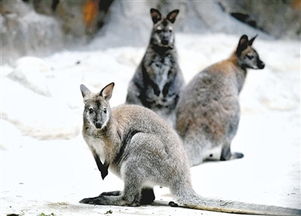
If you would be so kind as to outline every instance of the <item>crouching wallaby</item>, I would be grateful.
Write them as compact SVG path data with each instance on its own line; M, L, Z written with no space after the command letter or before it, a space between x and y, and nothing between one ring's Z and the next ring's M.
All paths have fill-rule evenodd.
M212 65L197 74L187 85L183 90L176 111L176 129L178 133L183 139L184 147L188 155L191 165L198 165L204 160L226 160L244 157L242 153L232 153L230 148L231 142L237 131L240 117L239 94L243 86L247 73L247 69L263 69L265 65L260 59L258 54L252 46L256 36L249 40L247 36L243 35L240 39L237 47L234 53L227 59Z
M173 25L180 10L172 10L164 19L159 11L155 9L151 9L150 12L153 23L153 27L149 44L144 56L128 86L128 91L125 103L141 105L151 109L160 115L164 118L172 121L176 105L178 101L179 95L181 88L184 83L183 76L178 64L176 48L175 47L175 37L173 27Z
M99 93L93 94L82 84L81 89L85 106L83 116L83 136L94 156L103 178L107 175L108 168L120 177L124 182L124 188L122 192L118 191L103 193L96 197L82 199L81 203L101 205L138 206L145 203L151 204L154 199L153 186L160 185L168 187L178 200L180 206L199 209L227 212L282 215L300 215L300 210L269 206L257 205L241 203L237 202L217 201L201 197L195 193L191 186L189 165L183 146L180 139L174 130L162 119L157 114L150 110L141 106L133 105L122 105L115 108L111 109L109 103L114 85L114 82L104 87Z

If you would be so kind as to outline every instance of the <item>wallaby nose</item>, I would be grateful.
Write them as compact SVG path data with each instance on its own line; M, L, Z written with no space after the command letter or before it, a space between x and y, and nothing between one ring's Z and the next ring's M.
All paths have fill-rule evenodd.
M163 45L168 45L168 40L167 39L163 39L162 42Z
M100 129L102 125L101 124L100 122L96 122L95 127L96 125L96 128Z
M258 67L259 69L263 69L265 66L264 62L260 61L258 63Z

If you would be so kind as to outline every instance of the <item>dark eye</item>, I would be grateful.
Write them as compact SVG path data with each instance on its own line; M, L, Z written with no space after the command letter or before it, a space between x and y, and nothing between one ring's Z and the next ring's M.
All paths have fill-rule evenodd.
M169 30L170 34L172 31L173 30Z
M247 58L251 60L252 59L255 57L252 55L246 55Z
M103 110L104 113L107 113L107 109L105 107Z
M94 111L94 109L93 108L89 108L88 110L91 115Z
M161 29L157 29L156 32L157 33L161 33L163 31Z

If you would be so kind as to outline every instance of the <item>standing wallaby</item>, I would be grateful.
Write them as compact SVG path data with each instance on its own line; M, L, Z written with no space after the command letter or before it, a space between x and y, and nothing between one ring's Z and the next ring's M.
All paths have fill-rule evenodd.
M145 203L150 204L155 199L153 191L153 186L160 185L168 187L177 199L180 205L191 208L227 212L282 215L300 215L301 210L269 206L248 204L237 202L219 201L203 198L196 194L192 188L190 178L190 171L187 157L180 139L174 130L162 119L154 112L146 108L135 105L122 105L115 108L111 109L109 103L112 94L114 83L110 83L97 94L93 94L82 84L81 89L85 106L83 116L83 136L94 156L103 178L106 176L108 168L117 175L124 181L124 191L105 192L96 197L82 199L81 203L101 205L138 206Z
M252 46L256 36L249 40L247 36L243 35L240 39L237 47L234 53L227 59L212 65L197 74L187 85L183 90L176 110L176 130L183 140L185 150L192 166L200 164L204 160L226 160L244 157L242 153L232 153L230 148L231 142L237 131L240 117L239 94L243 86L247 73L247 68L256 69L263 69L265 65L260 59L258 54Z
M176 105L178 101L180 90L184 83L183 76L178 64L177 53L175 46L175 37L173 27L173 25L180 10L172 10L163 20L161 13L155 9L151 9L150 12L153 23L153 27L149 44L144 56L128 86L128 91L126 99L126 104L135 104L144 106L151 109L164 118L172 121Z

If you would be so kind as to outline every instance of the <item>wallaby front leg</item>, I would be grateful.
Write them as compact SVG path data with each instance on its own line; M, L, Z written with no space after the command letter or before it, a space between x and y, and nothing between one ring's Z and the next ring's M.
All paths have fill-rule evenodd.
M98 168L101 174L103 180L108 174L108 170L109 164L105 161L103 165L99 157L95 151L93 151L93 156L94 158Z

